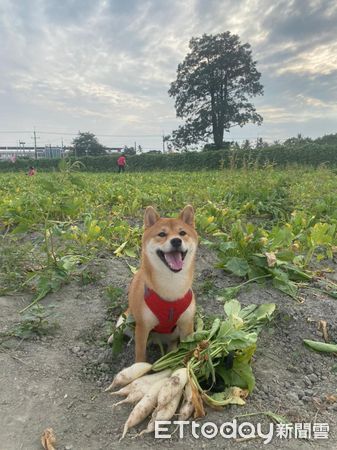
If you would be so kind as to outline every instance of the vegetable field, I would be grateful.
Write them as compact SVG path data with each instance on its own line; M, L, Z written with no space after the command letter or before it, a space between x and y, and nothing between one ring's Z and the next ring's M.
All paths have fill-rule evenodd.
M0 435L6 435L5 448L35 448L44 429L52 426L64 448L115 448L128 414L121 404L119 411L111 410L112 398L102 391L110 384L114 374L133 362L133 346L116 339L112 348L106 342L114 327L115 320L125 307L127 286L139 264L142 219L145 207L152 204L163 216L173 216L187 204L192 204L196 213L196 225L200 238L195 283L199 319L211 325L223 312L228 302L237 298L242 305L273 303L277 305L274 320L261 333L252 365L255 376L255 388L243 406L231 405L220 411L209 410L207 419L220 423L247 414L240 421L302 423L329 423L330 433L326 448L336 448L337 364L334 351L337 341L337 282L335 259L337 251L337 177L332 169L296 167L282 170L267 166L263 169L243 169L202 172L124 173L83 173L66 166L59 172L38 174L32 178L22 174L0 173L0 305L3 312L0 322L0 364L4 368L0 383L7 389L0 399L5 408L0 414ZM307 440L283 440L275 437L271 445L275 448L306 448ZM147 435L134 442L128 437L122 445L150 446L154 435ZM219 437L212 441L215 447L226 448L233 444L233 440ZM209 441L188 436L186 443L201 449ZM262 439L252 439L249 448L263 448ZM167 445L179 448L179 437L175 433ZM160 357L159 350L153 345L153 362ZM34 419L22 426L20 421L33 415ZM237 448L244 448L248 444L237 442Z

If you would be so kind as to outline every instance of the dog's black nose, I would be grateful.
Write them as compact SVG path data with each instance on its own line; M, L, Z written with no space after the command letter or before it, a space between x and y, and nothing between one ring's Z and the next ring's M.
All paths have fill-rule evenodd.
M170 242L172 246L172 247L177 248L179 248L181 246L182 242L183 241L179 238L173 238L173 240L172 238Z

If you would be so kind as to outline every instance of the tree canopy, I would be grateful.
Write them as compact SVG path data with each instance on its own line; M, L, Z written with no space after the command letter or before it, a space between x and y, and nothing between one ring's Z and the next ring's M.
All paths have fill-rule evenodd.
M93 133L87 132L79 132L78 136L73 140L74 153L76 157L85 156L97 156L107 154L104 146L98 142L98 140Z
M191 38L189 45L190 51L182 63L178 65L176 81L172 82L168 94L175 99L176 116L185 119L185 123L172 133L172 140L178 148L195 144L201 141L207 141L212 135L216 148L222 148L224 133L234 126L243 126L249 122L261 124L262 116L256 112L254 105L250 102L250 98L263 93L263 87L259 80L261 75L256 68L256 61L253 61L251 47L248 43L241 44L238 36L227 32L215 35L204 34L201 38Z

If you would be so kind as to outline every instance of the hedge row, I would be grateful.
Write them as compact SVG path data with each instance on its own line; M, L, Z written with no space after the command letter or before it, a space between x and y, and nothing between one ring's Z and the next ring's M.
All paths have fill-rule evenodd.
M232 150L227 149L215 151L197 152L189 152L178 154L148 154L136 155L127 157L127 170L132 172L158 170L180 170L187 171L219 169L223 167L261 166L272 163L279 166L283 166L291 164L299 164L317 166L322 164L337 165L337 147L333 145L310 143L306 143L301 145L289 146L276 145L264 148L246 150L242 149ZM49 171L58 171L59 160L55 159L24 160L19 159L14 163L6 161L0 161L0 171L4 172L13 171L27 171L30 165L34 165L38 170ZM84 157L79 159L84 165L86 171L98 172L117 171L117 156L103 156L99 157Z

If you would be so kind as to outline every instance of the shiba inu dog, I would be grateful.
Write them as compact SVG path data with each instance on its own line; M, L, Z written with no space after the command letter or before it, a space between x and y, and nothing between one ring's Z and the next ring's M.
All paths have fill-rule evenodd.
M178 218L161 218L152 206L147 207L144 217L144 231L142 242L141 267L132 280L128 293L129 307L125 314L132 314L135 321L135 356L136 362L146 361L146 347L149 334L168 344L168 350L174 348L179 338L183 339L194 331L195 301L192 286L195 258L198 242L198 236L194 226L194 212L192 206L188 205L181 212Z

